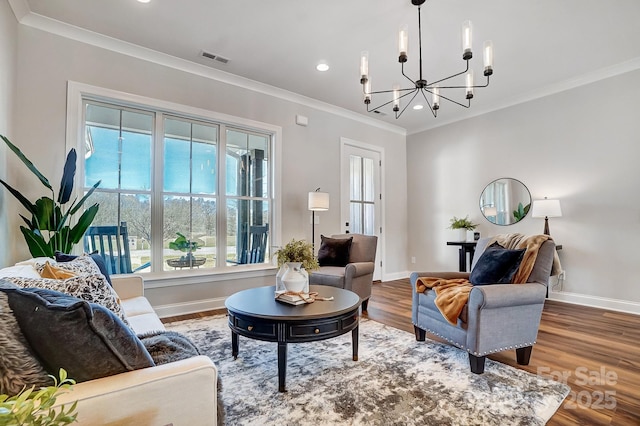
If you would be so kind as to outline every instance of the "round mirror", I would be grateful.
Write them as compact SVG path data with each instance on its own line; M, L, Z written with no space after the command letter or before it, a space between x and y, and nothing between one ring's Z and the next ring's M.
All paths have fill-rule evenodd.
M527 215L531 206L531 196L529 191L523 183L513 178L502 178L493 181L486 186L480 197L480 209L485 218L492 223L505 226L517 223Z

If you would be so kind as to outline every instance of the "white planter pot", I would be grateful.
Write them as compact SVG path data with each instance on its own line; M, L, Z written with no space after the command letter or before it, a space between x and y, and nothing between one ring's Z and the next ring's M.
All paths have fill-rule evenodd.
M466 240L467 242L471 242L475 241L474 236L475 232L472 230L467 230L466 233Z
M453 241L457 242L466 241L466 229L462 228L460 229L456 229L452 230L453 235L452 240Z

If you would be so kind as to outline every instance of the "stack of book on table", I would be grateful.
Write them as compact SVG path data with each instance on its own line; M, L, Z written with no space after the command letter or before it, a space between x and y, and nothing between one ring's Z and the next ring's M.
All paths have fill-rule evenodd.
M286 303L294 305L298 305L306 303L304 299L309 299L309 294L305 294L299 295L300 294L282 293L276 292L275 296L276 300Z

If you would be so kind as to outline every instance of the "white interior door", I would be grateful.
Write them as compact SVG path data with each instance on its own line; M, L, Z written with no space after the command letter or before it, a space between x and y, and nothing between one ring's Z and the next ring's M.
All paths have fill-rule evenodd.
M374 280L380 280L383 275L381 232L382 232L381 207L381 152L364 147L356 142L343 139L341 146L342 150L341 161L341 223L343 232L378 236L378 246L376 252L376 265L374 273Z

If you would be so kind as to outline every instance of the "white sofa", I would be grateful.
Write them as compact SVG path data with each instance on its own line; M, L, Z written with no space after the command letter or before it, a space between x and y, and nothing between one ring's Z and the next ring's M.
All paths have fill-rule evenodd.
M55 406L69 405L78 400L76 425L97 425L176 426L215 425L217 417L217 370L213 362L206 356L197 356L188 359L75 384L71 391L58 397ZM133 275L111 276L113 286L121 300L123 308L132 327L137 334L166 329L145 297L143 278Z

